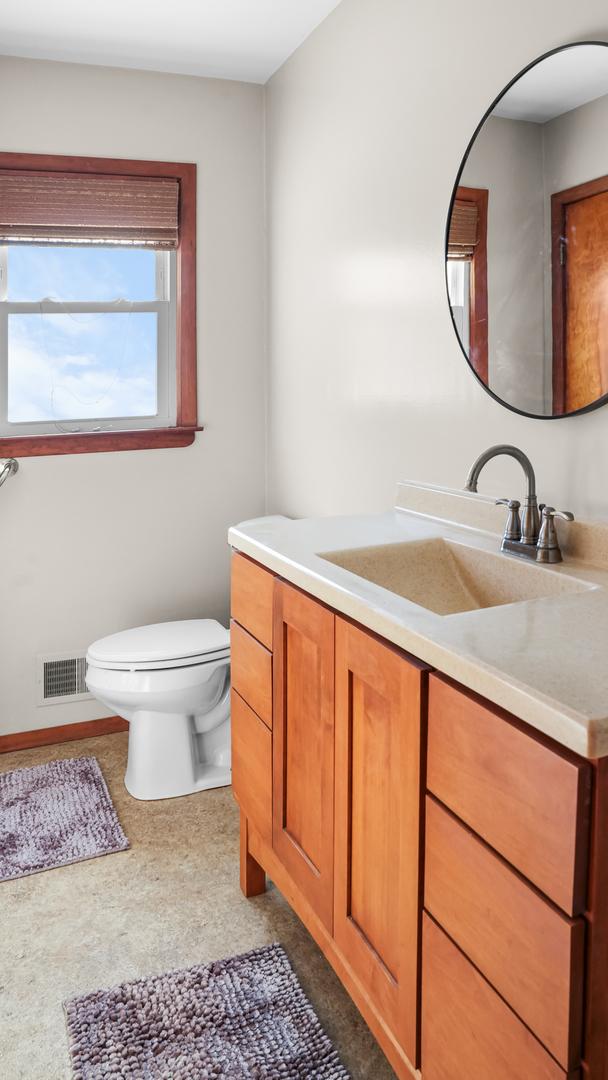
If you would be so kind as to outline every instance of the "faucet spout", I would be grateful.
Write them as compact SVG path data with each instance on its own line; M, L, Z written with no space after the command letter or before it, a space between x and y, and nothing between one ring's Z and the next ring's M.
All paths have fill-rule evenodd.
M512 457L520 463L526 477L527 485L527 492L523 507L521 527L522 531L521 544L535 544L538 538L540 522L537 502L535 473L531 461L523 451L511 444L499 444L489 448L480 454L470 469L465 486L465 490L477 493L479 475L486 464L495 457L504 455Z
M493 446L481 453L472 466L468 475L465 490L477 493L479 476L484 466L494 457L505 455L515 458L521 465L526 476L528 488L527 493L529 497L536 496L536 483L534 470L531 461L523 451L513 445L505 444L499 444Z

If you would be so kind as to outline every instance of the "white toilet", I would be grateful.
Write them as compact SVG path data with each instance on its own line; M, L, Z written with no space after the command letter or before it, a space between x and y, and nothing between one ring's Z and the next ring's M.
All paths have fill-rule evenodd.
M106 706L129 721L128 761L124 784L131 795L140 800L164 799L231 784L230 727L230 632L215 620L204 619L162 623L130 629L98 640L88 649L86 682L89 691Z

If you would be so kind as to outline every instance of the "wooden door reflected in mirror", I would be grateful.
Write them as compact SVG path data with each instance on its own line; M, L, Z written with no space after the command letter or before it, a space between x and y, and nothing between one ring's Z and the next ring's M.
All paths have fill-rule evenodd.
M608 394L608 175L552 194L553 368L553 410L556 415L577 411Z

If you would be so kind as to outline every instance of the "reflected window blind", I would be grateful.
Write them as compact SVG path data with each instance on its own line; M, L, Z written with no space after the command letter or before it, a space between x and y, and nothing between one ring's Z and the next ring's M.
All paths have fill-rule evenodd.
M449 229L447 257L451 259L461 259L468 260L472 259L478 242L478 208L476 203L456 199L453 205Z
M101 243L146 246L162 249L172 249L178 247L179 182L172 178L49 172L0 170L0 244L24 242L49 243Z

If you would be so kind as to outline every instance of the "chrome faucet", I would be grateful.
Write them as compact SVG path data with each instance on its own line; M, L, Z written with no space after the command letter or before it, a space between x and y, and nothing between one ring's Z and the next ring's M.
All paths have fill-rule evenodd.
M539 506L537 500L535 475L533 467L527 455L517 447L507 444L500 444L491 447L479 455L470 470L465 487L466 491L477 492L479 476L483 468L492 458L503 455L514 457L521 465L526 476L527 490L520 519L520 504L519 500L503 499L496 500L497 505L502 504L507 505L509 512L502 540L501 550L526 558L545 563L555 563L561 561L562 557L553 522L555 515L570 521L574 520L574 516L568 511L555 511L554 507ZM542 526L540 521L539 510L543 513Z
M494 457L505 455L515 458L521 465L526 476L527 484L527 492L521 517L520 534L520 543L525 544L536 544L539 534L540 522L536 491L536 483L534 469L527 455L517 447L506 444L498 444L481 453L471 468L464 489L473 492L477 492L477 485L479 476L484 466Z

